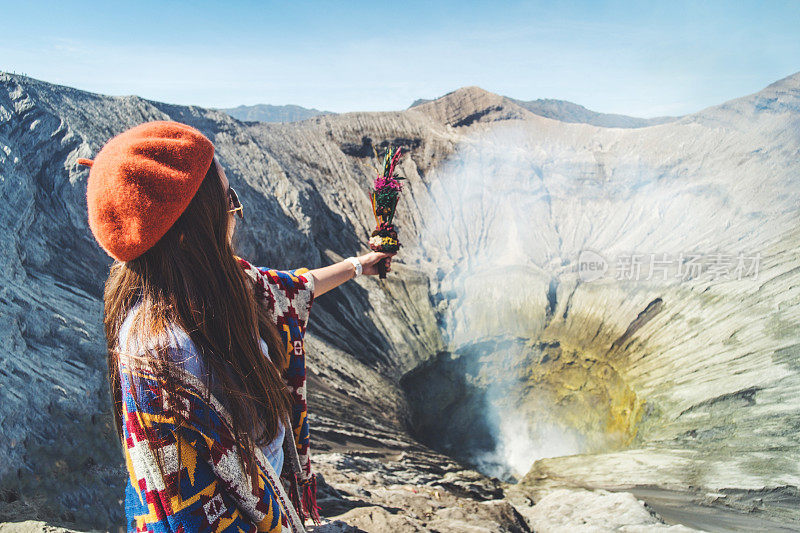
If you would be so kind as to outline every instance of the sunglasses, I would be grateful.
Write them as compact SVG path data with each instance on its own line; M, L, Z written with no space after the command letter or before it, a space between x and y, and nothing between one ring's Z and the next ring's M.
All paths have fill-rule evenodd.
M232 208L228 210L228 213L236 212L240 219L243 219L243 207L235 190L231 187L228 188L228 193L230 204Z

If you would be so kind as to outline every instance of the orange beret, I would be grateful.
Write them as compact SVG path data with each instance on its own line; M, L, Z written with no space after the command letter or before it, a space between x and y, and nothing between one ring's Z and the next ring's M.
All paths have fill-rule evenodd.
M210 140L195 128L181 123L168 121L153 121L136 126L110 139L93 160L79 159L77 163L91 167L87 185L87 199L89 226L98 243L113 258L120 261L129 261L138 257L158 242L188 206L213 162L214 148Z

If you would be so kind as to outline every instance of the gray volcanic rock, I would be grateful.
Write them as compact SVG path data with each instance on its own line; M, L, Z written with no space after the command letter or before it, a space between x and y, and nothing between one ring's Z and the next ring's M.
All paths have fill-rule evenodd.
M223 108L222 111L241 121L274 122L294 122L301 121L316 116L324 114L333 114L328 111L322 111L312 108L310 109L295 105L287 105L277 106L266 104L258 104L250 106L242 105L233 108Z
M346 118L323 116L298 124L243 124L221 112L152 102L133 97L106 97L3 73L0 94L0 185L5 208L2 212L2 293L0 297L0 327L7 342L0 359L0 425L4 439L0 451L0 483L5 495L0 503L0 520L38 519L71 527L106 527L123 522L121 501L126 472L114 433L107 390L102 317L102 284L112 262L93 241L86 218L85 193L87 170L74 164L78 157L92 157L111 136L146 120L175 119L199 128L214 142L220 159L248 210L247 221L236 230L238 253L256 263L276 268L317 267L366 250L372 216L366 194L374 172L359 151L394 144L416 149L402 166L413 188L424 194L418 170L434 167L452 146L444 127L417 113L350 114ZM413 269L405 270L401 259L385 282L363 277L316 301L308 336L309 351L317 355L309 364L309 388L315 427L315 451L343 447L397 453L414 444L405 432L405 398L396 383L400 376L442 345L425 275ZM433 141L421 146L432 129L439 130Z
M606 129L541 120L505 121L470 135L431 179L436 208L425 219L430 222L422 252L436 259L448 349L425 373L452 377L436 401L413 383L408 397L438 406L433 411L415 406L420 439L433 424L453 439L447 450L500 475L522 477L522 484L508 487L506 494L538 498L558 487L627 488L652 487L689 493L695 503L712 500L733 509L757 511L778 521L797 523L798 450L797 442L798 340L796 321L800 311L798 237L798 136L800 132L800 75L794 75L755 94L663 125L638 129ZM468 436L457 433L479 412L488 413L466 449L455 447ZM606 275L596 279L585 265L601 264ZM686 268L696 254L703 269Z
M473 86L462 88L447 94L441 98L416 105L412 109L428 115L437 122L456 128L469 126L477 122L488 122L513 119L523 119L529 115L524 108L506 98Z
M374 222L367 194L374 175L372 153L391 144L409 151L398 172L407 179L396 220L403 243L388 279L359 278L315 300L307 336L312 460L326 481L319 489L323 514L333 520L316 531L524 531L590 523L603 530L650 530L678 523L702 529L724 528L738 520L756 530L797 523L799 342L798 159L800 152L800 74L780 81L759 93L654 127L610 129L547 119L504 97L470 86L402 112L326 114L292 124L242 123L219 111L165 104L134 97L108 97L0 73L0 265L0 330L6 342L0 356L0 521L38 520L70 529L111 528L123 522L121 499L126 473L113 431L106 381L101 295L110 262L89 233L85 211L86 170L74 164L78 157L92 157L109 137L145 120L172 119L198 127L212 142L248 213L235 235L240 256L273 268L319 267L363 251ZM758 273L731 280L691 270L690 254L702 255L705 267L733 273L738 253L758 258ZM672 268L641 276L657 257Z

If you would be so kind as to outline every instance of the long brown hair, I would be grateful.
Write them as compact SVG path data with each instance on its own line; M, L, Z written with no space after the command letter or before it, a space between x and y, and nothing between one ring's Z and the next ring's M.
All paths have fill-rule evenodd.
M109 379L118 437L122 440L122 398L118 366L121 354L127 361L135 361L157 376L166 405L177 405L169 400L177 384L171 369L176 365L170 359L165 345L135 355L119 345L120 327L134 305L142 303L132 320L129 338L139 340L139 346L153 345L153 339L165 339L168 328L178 326L186 332L196 347L208 372L204 379L209 391L211 373L222 387L226 398L217 398L229 405L233 429L242 466L256 483L256 468L253 445L263 446L277 436L279 419L283 419L290 407L290 396L280 374L288 363L288 357L278 330L256 297L255 286L238 263L228 239L228 197L216 168L214 161L190 204L166 234L150 249L134 260L114 263L105 285L104 325L107 339ZM262 353L258 339L259 335L267 344L272 363ZM164 476L163 461L159 453L154 453L159 468ZM262 430L256 435L250 435L259 425Z

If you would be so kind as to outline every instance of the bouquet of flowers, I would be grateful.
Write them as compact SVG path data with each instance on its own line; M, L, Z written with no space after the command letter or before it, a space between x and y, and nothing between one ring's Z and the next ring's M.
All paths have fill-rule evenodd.
M390 145L383 159L383 169L378 171L378 176L374 181L374 190L370 193L373 211L376 222L376 227L369 240L370 247L373 251L395 253L401 245L398 239L397 233L392 223L400 192L403 187L399 180L404 180L405 178L396 176L394 172L401 155L401 150L399 146L393 153ZM382 260L378 265L380 279L386 278L385 264Z

